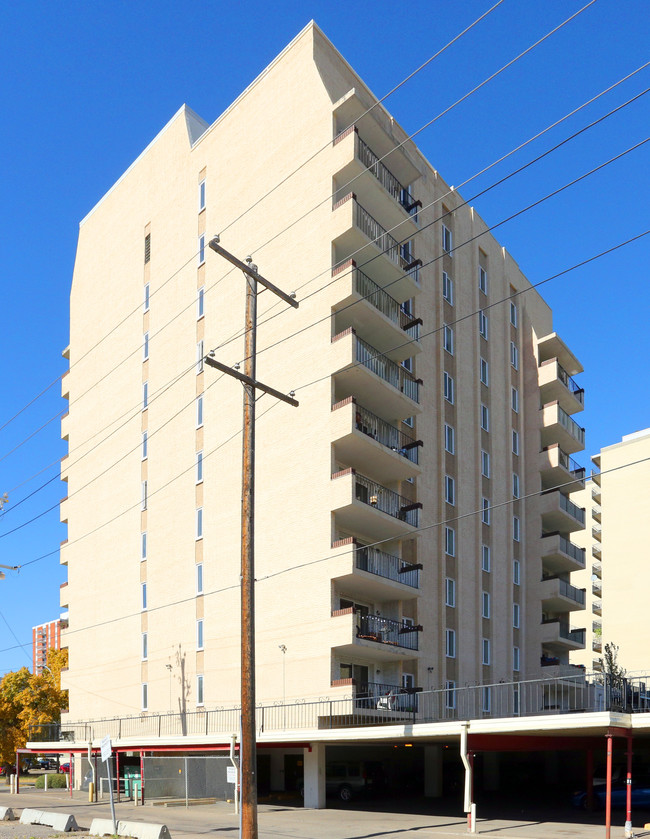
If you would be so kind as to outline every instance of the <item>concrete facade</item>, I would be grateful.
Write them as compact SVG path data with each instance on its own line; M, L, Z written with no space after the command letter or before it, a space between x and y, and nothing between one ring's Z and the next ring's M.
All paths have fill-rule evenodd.
M70 369L63 379L63 395L71 402L61 430L70 447L61 472L69 492L60 509L69 534L60 554L69 576L60 601L71 613L63 642L69 649L69 720L236 705L239 698L239 619L241 386L201 363L210 349L228 366L242 361L243 276L209 250L209 237L220 232L222 245L242 258L251 252L262 274L301 301L295 312L264 293L259 302L258 379L283 392L296 391L298 409L263 398L258 411L256 541L257 693L260 702L391 695L412 689L484 684L560 673L584 638L569 621L581 607L569 575L584 566L584 556L571 540L584 521L567 496L581 470L570 457L584 447L584 431L571 417L583 408L583 392L571 377L583 369L553 328L552 312L476 213L442 179L315 25L310 24L211 127L184 105L81 224L71 295ZM489 687L481 710L491 713ZM429 783L437 785L434 758ZM320 773L322 756L310 758Z

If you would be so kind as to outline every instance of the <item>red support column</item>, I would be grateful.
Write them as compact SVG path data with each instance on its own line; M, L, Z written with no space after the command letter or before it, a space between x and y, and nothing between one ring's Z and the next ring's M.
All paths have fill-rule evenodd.
M593 793L594 765L594 757L593 748L589 748L587 751L586 784L586 794L587 810L592 811L594 806Z
M611 839L611 804L612 782L612 756L613 740L612 735L608 732L607 739L607 752L606 775L606 835L605 833L606 839Z
M69 795L72 799L73 784L74 778L74 754L70 752L69 757L69 770L68 774L69 790Z
M632 735L630 731L627 736L627 764L626 787L626 813L625 836L628 837L632 836L632 803L631 799L632 789L632 758L633 754L632 747Z

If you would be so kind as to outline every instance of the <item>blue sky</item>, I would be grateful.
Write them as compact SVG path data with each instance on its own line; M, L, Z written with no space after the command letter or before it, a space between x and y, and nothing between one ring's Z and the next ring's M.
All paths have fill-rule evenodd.
M57 504L65 492L56 465L31 478L65 453L57 417L65 408L58 382L7 426L7 422L66 369L60 352L68 344L68 300L79 222L184 102L211 123L312 17L379 97L389 90L491 6L490 0L438 0L361 4L326 2L146 3L135 0L48 3L25 1L0 7L0 76L4 83L0 138L2 228L0 233L2 394L0 402L0 494L10 492L6 515L0 517L0 563L14 566L54 551L65 536L56 508L11 535L2 535ZM417 144L450 184L460 183L650 59L650 16L644 0L598 0L577 18L417 137ZM650 423L648 376L650 292L650 236L544 286L542 293L553 308L556 328L584 364L586 450L579 459ZM494 232L534 283L649 228L650 143ZM412 133L585 4L571 0L505 0L486 19L385 102L387 109ZM650 93L511 180L476 200L475 206L490 226L646 138L649 132ZM58 588L66 577L55 553L0 582L0 674L31 662L31 626L58 616ZM467 198L650 86L648 68L461 191ZM27 648L17 648L12 631Z

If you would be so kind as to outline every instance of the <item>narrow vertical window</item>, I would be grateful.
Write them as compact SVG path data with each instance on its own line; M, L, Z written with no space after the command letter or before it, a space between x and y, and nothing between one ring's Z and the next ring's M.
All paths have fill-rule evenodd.
M513 603L513 628L520 628L520 605L517 603Z
M204 675L197 675L197 705L202 706L204 703Z
M483 638L482 641L482 665L490 665L490 640Z
M456 685L455 681L451 680L447 680L445 683L445 708L451 710L455 709L456 705Z
M520 648L514 645L513 650L513 671L520 671Z
M145 410L148 406L148 381L147 381L143 383L143 410Z
M479 311L479 332L482 337L486 340L488 340L488 318L483 311Z
M445 551L447 555L451 556L455 556L455 541L456 534L454 529L450 527L445 527Z
M519 435L517 431L513 429L512 434L512 450L513 454L518 455L519 453Z
M513 498L520 498L520 485L519 476L517 473L513 473L512 478L512 490Z
M450 404L454 404L454 380L447 372L443 372L443 393L444 397Z
M201 234L198 239L198 254L199 266L205 262L205 234Z
M147 360L149 357L149 333L145 331L143 339L143 360Z
M482 595L482 617L488 619L489 619L491 615L490 606L490 593L483 590Z
M203 426L203 395L198 395L196 402L196 420L197 428Z
M204 178L199 184L199 212L205 208L206 204L206 183Z
M481 428L487 432L490 430L489 425L489 408L485 404L481 404L480 409L480 422Z
M513 583L516 585L520 585L521 572L520 569L520 560L513 560Z
M456 584L454 579L450 578L446 578L445 580L446 606L452 607L456 607Z
M516 304L514 302L510 302L510 322L512 326L517 327L518 323L517 324L518 318L518 313Z
M148 606L147 605L147 583L141 583L141 603L142 603L141 607L143 611L147 610Z
M513 540L519 542L520 540L520 520L518 516L513 516L513 520L512 524L513 528Z
M203 538L203 508L197 508L196 513L196 539L200 539Z
M197 320L204 316L204 306L205 288L201 287L198 292L197 303Z
M452 306L454 302L453 287L453 281L446 272L442 272L442 285L443 299L447 301Z
M144 263L146 264L150 262L151 250L151 234L146 234L144 242Z
M490 572L491 568L491 548L487 545L482 545L481 552L481 564L482 570L486 572Z
M511 342L510 346L510 350L511 364L514 369L517 370L519 366L519 352L517 347L515 343Z
M513 387L511 389L511 405L512 409L515 413L519 413L519 392L517 388Z
M487 686L482 688L482 711L485 713L490 713L491 709L491 687Z
M143 431L142 434L142 460L147 459L148 455L148 431Z
M203 481L203 451L197 452L196 473L196 482L199 483Z
M141 636L142 646L142 659L145 660L148 658L148 635L145 631Z
M451 505L455 505L455 481L453 477L446 475L445 478L445 499L447 503Z
M480 358L480 382L487 386L489 385L489 369L488 362L484 358Z
M142 683L141 687L142 705L142 710L147 712L148 708L148 687L147 683Z
M203 563L196 564L196 594L203 594Z
M196 620L196 630L197 650L202 650L204 647L204 623L203 619Z
M443 325L443 344L444 348L450 355L454 355L454 340L453 329L447 325Z
M202 338L197 344L197 374L203 373L204 368L204 342Z
M146 511L148 502L148 486L146 480L142 482L141 489L142 493L141 498L141 509Z
M482 267L479 267L479 275L478 279L479 289L483 294L487 295L488 291L488 278L486 270Z
M455 630L451 629L446 629L445 637L446 639L446 657L451 658L456 658L456 635Z
M442 227L442 248L444 252L450 255L453 249L453 238L452 231L443 224Z
M141 560L145 560L147 557L147 532L145 531L141 533Z
M146 283L144 287L144 298L143 307L144 313L148 311L150 307L150 284Z
M487 525L491 524L490 523L490 502L488 498L484 497L482 499L482 522Z
M488 452L482 449L481 454L481 473L484 477L489 478L490 476L490 456Z
M448 453L453 454L455 453L455 431L453 427L445 423L445 449Z

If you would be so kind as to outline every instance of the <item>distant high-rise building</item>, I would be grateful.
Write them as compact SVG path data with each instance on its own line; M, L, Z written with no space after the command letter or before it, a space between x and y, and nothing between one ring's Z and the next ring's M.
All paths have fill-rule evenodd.
M33 627L32 632L33 654L33 672L40 675L47 664L47 654L50 649L60 650L61 646L61 629L65 626L67 622L58 618L56 620Z

